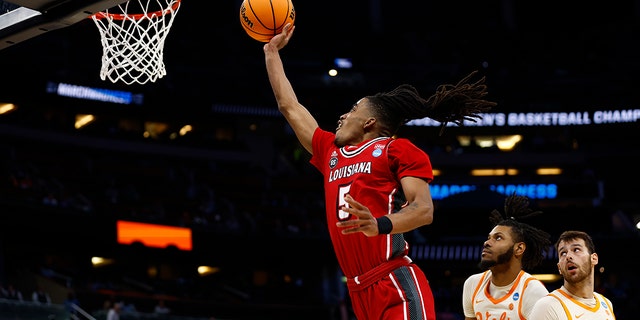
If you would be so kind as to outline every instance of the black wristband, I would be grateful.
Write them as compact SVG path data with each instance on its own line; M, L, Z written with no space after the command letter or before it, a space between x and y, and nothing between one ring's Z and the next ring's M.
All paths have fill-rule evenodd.
M393 225L390 219L386 215L375 219L377 220L378 232L380 234L390 234L393 228Z

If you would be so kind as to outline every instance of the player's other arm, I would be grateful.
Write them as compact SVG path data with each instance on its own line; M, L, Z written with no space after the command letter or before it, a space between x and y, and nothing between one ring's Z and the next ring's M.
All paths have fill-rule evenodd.
M474 307L473 306L473 296L474 292L480 281L480 274L475 274L468 277L465 281L463 287L462 302L463 312L465 316L464 320L476 320Z
M539 299L535 304L529 316L529 319L541 320L545 320L566 319L567 316L561 303L555 298L551 296L546 296Z
M277 102L279 111L282 113L292 128L301 144L308 152L312 153L312 140L313 134L318 126L318 123L308 110L299 102L291 84L285 73L283 64L279 54L279 50L286 46L294 31L295 27L288 23L281 33L273 37L269 42L264 45L265 60L269 80Z
M406 176L401 179L401 184L408 204L394 214L388 215L393 224L393 229L392 233L402 233L411 231L422 226L432 224L434 216L434 207L428 183L424 179L410 176Z
M359 202L352 198L349 194L345 195L344 200L349 205L340 208L345 212L355 216L358 219L352 219L336 222L337 227L342 229L342 234L350 234L361 232L370 237L379 235L381 232L394 234L408 232L424 225L432 224L433 218L433 205L428 184L424 179L408 176L401 179L401 182L408 204L394 214L388 214L385 216L391 223L390 229L384 231L380 231L382 226L366 205Z

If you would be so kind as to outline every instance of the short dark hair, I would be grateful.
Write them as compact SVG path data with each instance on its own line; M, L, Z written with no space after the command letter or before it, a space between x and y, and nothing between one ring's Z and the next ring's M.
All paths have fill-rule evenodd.
M551 243L550 236L547 232L517 220L539 215L543 211L535 211L529 208L529 198L514 193L505 199L504 208L504 215L497 210L493 210L490 215L490 221L496 226L506 226L510 228L516 242L524 242L527 246L522 258L522 269L529 270L541 264L544 258L544 253L550 249Z
M561 241L565 242L570 240L581 239L584 241L590 255L591 254L595 253L595 245L590 235L585 232L581 231L570 230L562 232L555 244L555 248L558 249L558 246Z

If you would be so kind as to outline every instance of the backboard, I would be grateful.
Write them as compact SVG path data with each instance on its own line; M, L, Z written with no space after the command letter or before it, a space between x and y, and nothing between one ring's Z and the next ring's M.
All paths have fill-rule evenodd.
M127 1L128 0L71 0L67 1L49 0L0 0L0 50L29 39L53 30L63 28L74 24L84 19L97 12L111 8Z

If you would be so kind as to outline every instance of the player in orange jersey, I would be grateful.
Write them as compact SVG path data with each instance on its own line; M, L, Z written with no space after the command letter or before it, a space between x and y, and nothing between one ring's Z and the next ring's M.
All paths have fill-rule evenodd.
M486 271L472 275L464 282L462 302L465 320L516 319L537 319L530 316L531 311L537 300L545 296L548 292L544 284L525 271L535 267L541 263L544 257L543 253L551 247L550 234L517 220L542 213L529 208L529 198L514 194L505 199L505 217L497 210L492 211L490 219L494 226L484 244L481 256L480 267Z
M616 319L611 301L602 295L594 291L594 270L598 262L598 255L595 251L595 246L593 240L587 233L580 231L564 231L556 242L556 247L558 254L558 271L564 278L562 287L553 291L548 295L538 301L535 305L531 315L532 319L541 320L612 320Z

